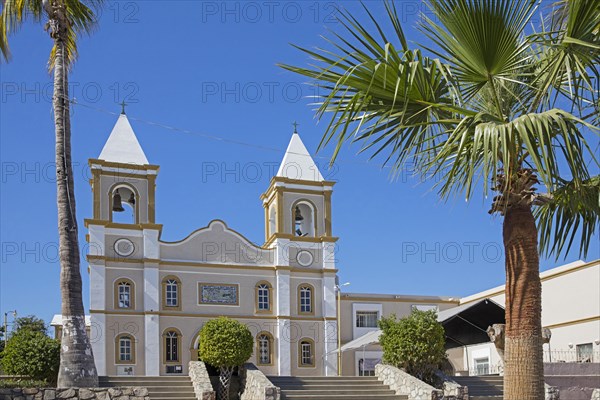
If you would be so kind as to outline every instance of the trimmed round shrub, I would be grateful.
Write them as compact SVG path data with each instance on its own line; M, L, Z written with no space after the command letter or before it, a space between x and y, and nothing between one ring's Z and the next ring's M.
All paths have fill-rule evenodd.
M252 355L254 342L253 337L249 329L243 324L235 320L224 317L221 317L208 321L203 327L200 332L199 345L199 355L201 360L220 369L219 399L227 399L229 395L229 389L231 377L235 368L246 362Z

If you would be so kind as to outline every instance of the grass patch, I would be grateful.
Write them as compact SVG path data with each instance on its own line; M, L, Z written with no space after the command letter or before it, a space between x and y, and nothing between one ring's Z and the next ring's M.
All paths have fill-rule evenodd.
M0 388L47 388L51 386L45 381L36 380L28 379L20 379L11 378L7 379L0 379Z

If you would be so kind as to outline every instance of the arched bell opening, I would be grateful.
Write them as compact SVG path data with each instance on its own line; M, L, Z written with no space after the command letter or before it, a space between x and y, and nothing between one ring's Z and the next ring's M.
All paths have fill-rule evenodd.
M276 204L271 204L268 214L268 218L269 236L270 236L277 232L277 223L276 225L277 218Z
M137 223L137 209L138 197L134 189L128 185L118 184L112 188L110 196L111 196L111 221L116 223L131 224Z
M293 232L294 236L303 237L315 237L315 213L313 205L305 201L298 201L292 209L293 213Z

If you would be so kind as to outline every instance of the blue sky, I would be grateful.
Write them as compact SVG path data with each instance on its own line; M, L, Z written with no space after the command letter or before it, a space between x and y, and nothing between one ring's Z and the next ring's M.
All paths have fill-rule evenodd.
M325 126L316 121L307 97L315 93L302 79L275 66L279 62L306 66L308 58L290 46L290 42L310 47L322 44L321 35L341 27L333 20L334 2L109 1L94 36L80 40L80 57L71 73L71 95L81 104L72 110L73 148L77 209L82 244L86 232L82 219L91 217L91 193L86 159L98 156L116 120L121 99L129 103L127 113L150 162L161 166L157 186L157 222L164 224L163 240L178 240L217 217L258 244L264 241L264 215L260 198L283 155L293 129L291 123L298 120L301 138L314 154ZM356 155L358 147L346 147L333 169L326 169L330 148L319 153L316 160L326 178L337 181L333 198L333 229L338 241L338 265L341 282L352 282L347 291L463 296L504 283L501 231L502 218L488 215L490 201L479 197L467 205L461 197L442 203L431 189L431 182L419 183L406 170L397 180L365 155ZM51 108L52 81L45 68L51 42L40 25L29 24L11 38L13 61L0 66L1 82L1 229L0 312L17 308L20 315L35 314L47 320L60 311L54 172L54 135ZM415 27L422 4L417 0L398 3L409 40L423 41ZM542 260L542 270L578 259L574 251L565 261ZM85 306L89 302L87 264L82 256ZM380 2L368 1L376 15L384 16ZM597 236L588 258L600 256ZM359 2L343 2L349 10L358 10Z

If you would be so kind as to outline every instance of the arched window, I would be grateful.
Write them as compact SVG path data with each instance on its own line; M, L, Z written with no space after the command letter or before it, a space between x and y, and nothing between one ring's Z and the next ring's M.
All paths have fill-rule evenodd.
M273 356L272 352L273 346L273 338L271 334L267 332L261 332L257 337L257 365L273 365Z
M168 276L163 279L162 284L162 297L163 299L162 304L164 309L179 310L181 309L181 281L175 276Z
M114 290L115 296L114 307L121 309L135 309L134 301L135 297L134 288L134 284L130 279L122 278L115 281L115 285Z
M181 334L177 329L173 328L168 328L163 335L164 339L164 357L165 363L176 363L180 362L181 347Z
M111 219L112 222L131 224L137 223L138 218L136 206L136 194L133 188L125 184L117 184L112 189L110 193Z
M307 284L302 284L298 286L298 314L314 314L314 289L311 285Z
M269 230L268 235L269 237L276 233L277 229L277 213L276 209L277 207L275 203L272 203L270 207L268 213L268 228Z
M308 338L304 338L299 341L298 354L298 367L315 367L314 354L314 341Z
M316 236L315 215L314 206L307 201L303 200L296 203L295 204L292 209L293 225L293 232L294 236L305 237L312 237Z
M121 334L117 336L115 343L116 357L116 364L135 364L135 341L133 336L129 334Z
M256 312L271 312L272 295L271 297L272 291L271 285L267 282L259 282L256 286Z

